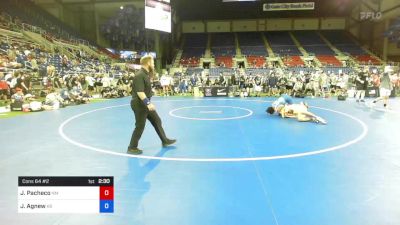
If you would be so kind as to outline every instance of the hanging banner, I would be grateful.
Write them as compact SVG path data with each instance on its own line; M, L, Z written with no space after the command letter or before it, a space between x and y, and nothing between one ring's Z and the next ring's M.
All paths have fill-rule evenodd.
M313 2L300 2L296 3L267 3L263 4L263 11L280 11L299 10L314 10L315 8L315 3Z

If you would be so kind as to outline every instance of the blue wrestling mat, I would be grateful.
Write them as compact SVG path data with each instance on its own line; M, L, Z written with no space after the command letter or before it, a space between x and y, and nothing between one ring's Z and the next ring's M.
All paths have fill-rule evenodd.
M134 125L134 117L129 105L130 98L115 100L0 120L1 151L0 174L2 181L0 199L1 215L3 224L16 224L45 225L49 224L74 225L78 224L191 225L263 225L267 224L286 225L377 225L400 225L400 145L398 141L400 118L400 101L391 98L392 109L370 108L352 101L340 102L334 99L306 99L312 112L328 121L327 125L281 118L276 115L267 115L266 109L274 98L208 98L204 99L182 98L153 98L168 137L179 139L175 146L164 148L149 121L139 144L144 153L139 156L125 154ZM105 215L93 214L17 214L17 180L18 176L114 176L114 213Z

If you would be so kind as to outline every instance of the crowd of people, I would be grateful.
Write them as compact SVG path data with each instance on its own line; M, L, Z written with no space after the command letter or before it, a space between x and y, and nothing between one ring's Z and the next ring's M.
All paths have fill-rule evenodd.
M113 98L129 96L131 91L131 86L135 71L127 67L114 66L93 56L82 50L68 49L50 51L44 47L23 38L5 38L0 35L0 100L10 102L11 109L50 110L73 104L81 104L88 103L91 98ZM347 71L328 72L314 66L312 70L286 70L273 65L263 65L269 69L249 73L245 69L240 68L214 76L210 75L205 71L191 74L181 73L171 75L167 71L153 77L153 91L160 96L185 95L201 95L202 88L211 86L228 87L231 96L251 97L266 96L278 96L285 94L296 97L303 97L307 96L316 97L343 96L347 94L349 90L353 90L358 101L363 102L367 90L375 89L378 97L384 74L388 74L390 86L386 90L399 90L400 84L399 72L389 71L373 66L366 66L354 69L352 73ZM0 16L0 25L3 20Z
M39 88L35 89L32 73L16 71L13 75L9 73L6 74L0 73L0 99L10 102L11 110L23 110L27 108L33 111L56 109L70 105L75 105L88 103L93 98L114 98L130 96L130 85L132 77L125 73L118 78L111 77L106 74L67 74L63 76L45 76L36 81ZM29 105L33 102L40 102L43 106L39 109L33 109Z
M373 67L364 67L356 71L348 73L341 72L337 73L331 73L318 70L311 72L302 72L284 71L279 69L271 70L267 73L261 74L245 74L244 70L238 70L231 74L221 74L217 77L212 77L205 73L200 73L189 75L181 74L177 76L171 76L164 74L159 78L155 78L154 85L160 95L167 96L177 94L184 95L194 93L195 88L210 87L210 86L229 87L233 95L245 97L258 96L278 96L282 94L288 94L292 96L299 97L311 96L312 97L328 97L333 96L346 95L348 90L359 90L361 87L366 90L375 88L379 90L380 80L384 73L377 68ZM396 73L392 72L390 78L394 89L400 87L400 77L399 72ZM366 81L361 85L359 79L363 79ZM358 95L360 98L365 96L365 92L363 96Z
M42 109L54 109L68 105L87 103L92 97L111 98L122 97L130 95L132 81L135 71L130 71L126 68L111 69L107 71L107 67L111 66L94 59L84 58L84 54L80 53L70 60L66 55L51 54L39 47L29 44L9 44L2 42L0 46L3 50L0 55L0 99L11 99L11 103L18 102L17 107L31 102L35 102L42 97ZM382 71L375 67L369 67L365 66L356 72L344 73L329 73L319 69L312 72L302 72L287 71L277 68L270 70L266 73L246 74L245 69L237 69L231 74L221 73L217 76L211 76L204 72L190 75L184 74L170 75L166 72L160 75L156 74L153 79L153 91L160 96L185 95L193 95L196 89L201 91L203 87L217 86L222 87L229 87L232 96L250 97L265 96L278 96L286 94L296 97L324 97L346 95L348 90L355 90L357 101L364 101L364 97L367 90L376 88L378 92L382 77L387 71ZM390 72L390 80L392 90L400 87L399 73ZM61 62L61 66L57 68L51 61L54 57L58 57ZM35 90L35 81L40 88ZM112 70L113 76L109 75Z
M55 109L69 105L87 103L92 97L112 98L130 95L129 79L127 70L122 69L117 66L112 67L110 63L103 62L96 58L82 51L71 51L70 58L65 54L62 54L58 51L50 52L41 46L35 44L24 39L7 39L0 38L0 99L5 105L9 104L11 110L29 110L34 111Z

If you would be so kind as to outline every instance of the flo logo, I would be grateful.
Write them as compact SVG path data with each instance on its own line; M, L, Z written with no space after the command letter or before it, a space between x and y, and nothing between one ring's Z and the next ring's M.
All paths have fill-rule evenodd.
M382 12L360 12L360 20L364 20L362 21L369 20L379 20L381 19L383 15Z

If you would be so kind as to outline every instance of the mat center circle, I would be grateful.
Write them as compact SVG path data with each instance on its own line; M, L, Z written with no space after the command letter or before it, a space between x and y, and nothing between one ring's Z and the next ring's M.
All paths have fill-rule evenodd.
M185 107L182 107L174 109L169 112L169 115L178 118L192 120L213 120L211 121L220 120L230 120L239 119L251 116L254 112L250 109L232 106L189 106Z

